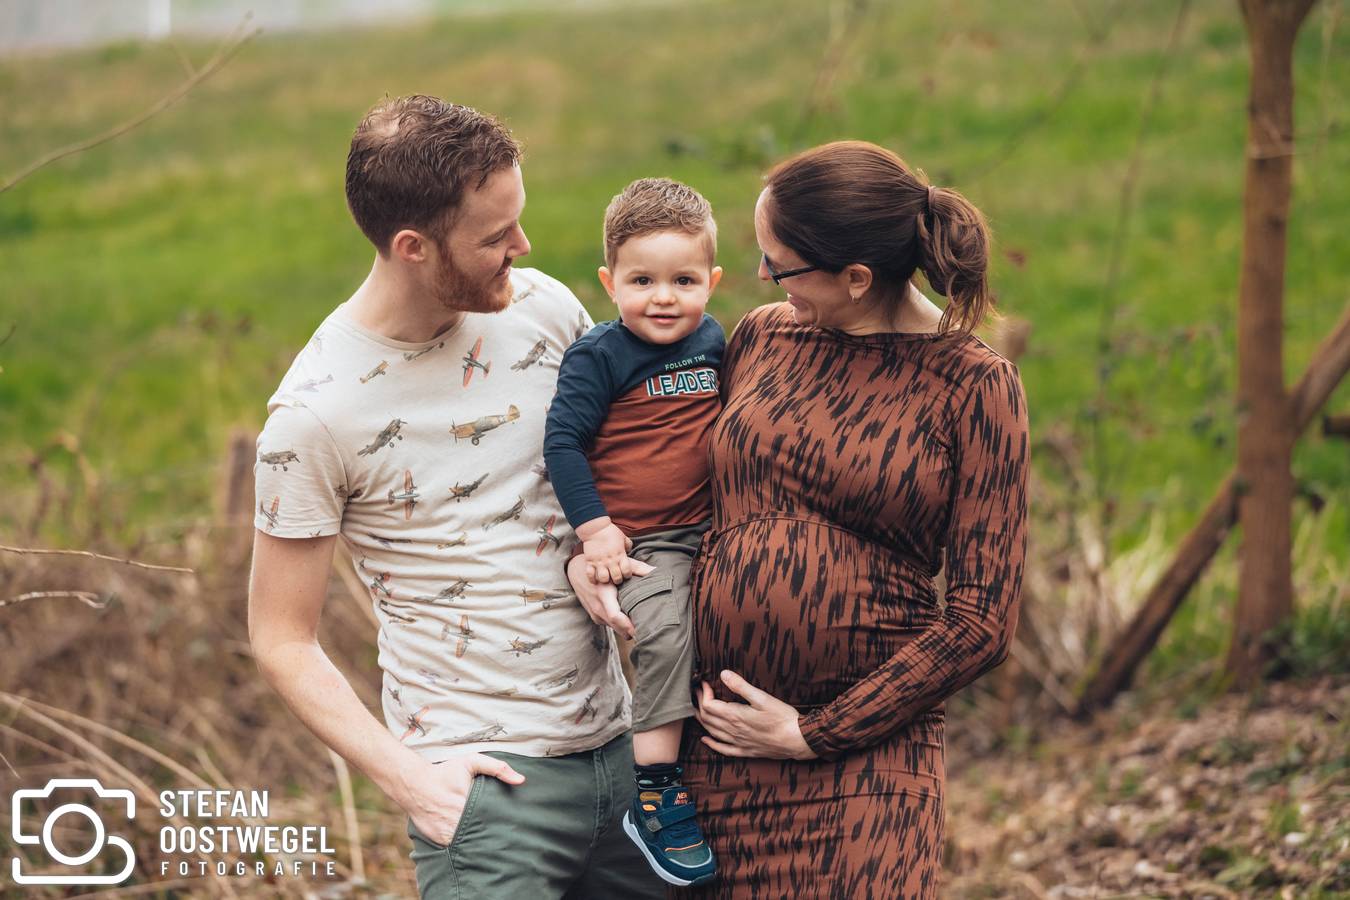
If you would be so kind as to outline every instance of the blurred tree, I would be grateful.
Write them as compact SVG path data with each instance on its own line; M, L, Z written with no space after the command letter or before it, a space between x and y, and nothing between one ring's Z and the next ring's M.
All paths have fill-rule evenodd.
M1292 450L1296 434L1290 397L1285 388L1283 366L1283 294L1294 141L1292 56L1296 35L1315 0L1241 0L1251 61L1245 177L1244 240L1239 284L1237 492L1241 533L1240 574L1232 640L1226 666L1237 688L1257 683L1274 653L1270 637L1292 612L1291 542Z

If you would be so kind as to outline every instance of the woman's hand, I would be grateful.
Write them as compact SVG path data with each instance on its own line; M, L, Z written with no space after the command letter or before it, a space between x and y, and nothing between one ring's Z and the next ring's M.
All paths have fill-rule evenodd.
M726 756L807 760L817 758L801 734L798 722L798 710L748 683L737 674L723 670L721 679L728 689L746 700L746 704L725 702L716 699L707 681L701 684L696 716L708 734L701 740L714 750Z

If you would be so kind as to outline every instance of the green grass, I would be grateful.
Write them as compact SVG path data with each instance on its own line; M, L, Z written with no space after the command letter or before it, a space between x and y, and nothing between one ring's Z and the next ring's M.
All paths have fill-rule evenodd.
M266 397L315 324L365 276L372 252L347 217L342 194L343 162L352 125L382 93L433 92L501 114L527 145L529 262L565 280L598 316L610 317L596 280L600 216L609 197L636 175L665 174L690 181L712 200L722 228L721 261L728 273L712 309L726 323L777 294L756 282L751 208L765 167L793 149L846 135L886 143L941 184L962 190L988 214L997 235L994 281L1004 309L1035 323L1030 350L1020 363L1038 435L1064 426L1105 474L1117 550L1137 541L1160 500L1169 536L1188 528L1231 464L1234 452L1235 308L1240 249L1247 56L1239 11L1230 0L1194 3L1146 138L1121 277L1114 289L1113 359L1097 461L1089 437L1097 387L1098 331L1123 177L1175 14L1175 3L877 4L848 51L818 115L803 116L840 4L751 1L479 15L410 26L262 37L177 107L123 138L49 167L0 198L0 336L18 326L0 355L0 476L11 489L0 513L0 532L21 528L34 495L26 460L61 434L71 434L103 480L106 507L124 538L149 530L162 537L210 507L213 467L231 427L261 425ZM1350 33L1328 27L1335 5L1321 5L1304 28L1296 52L1298 146L1288 265L1286 368L1292 383L1350 296L1350 137ZM0 61L0 173L10 173L46 150L97 133L148 106L184 77L170 47L130 43L78 53ZM1350 542L1350 451L1314 433L1300 442L1294 463L1299 480L1341 503L1324 545L1343 562ZM1094 44L1081 13L1109 32ZM1088 61L1055 106L1076 59ZM1331 407L1350 409L1350 386L1342 386ZM54 519L48 538L79 538ZM185 47L199 64L211 51L204 43Z

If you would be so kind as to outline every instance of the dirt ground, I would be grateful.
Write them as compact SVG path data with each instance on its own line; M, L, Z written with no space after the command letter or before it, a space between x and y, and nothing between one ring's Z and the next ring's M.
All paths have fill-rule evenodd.
M1350 897L1350 679L1344 677L1308 683L1276 683L1261 696L1224 695L1191 709L1113 711L1088 724L1065 723L1049 738L1024 750L972 755L949 747L948 766L946 896L964 898L1249 897Z

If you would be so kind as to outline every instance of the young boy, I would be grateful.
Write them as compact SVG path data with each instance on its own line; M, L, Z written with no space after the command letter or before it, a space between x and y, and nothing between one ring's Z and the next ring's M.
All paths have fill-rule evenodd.
M707 436L720 407L718 376L725 341L721 327L704 309L723 272L715 266L716 228L709 203L693 189L668 179L635 180L609 203L604 222L605 264L598 277L618 307L620 320L601 323L574 343L564 355L546 425L545 458L552 486L580 540L592 580L619 584L618 603L635 628L633 738L637 792L624 827L662 879L676 885L702 884L715 876L715 862L694 817L694 804L677 762L683 720L694 713L691 701L690 564L711 516L707 467ZM652 573L632 580L630 556L657 567Z

